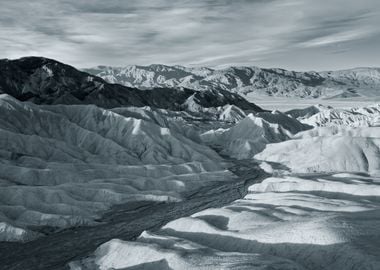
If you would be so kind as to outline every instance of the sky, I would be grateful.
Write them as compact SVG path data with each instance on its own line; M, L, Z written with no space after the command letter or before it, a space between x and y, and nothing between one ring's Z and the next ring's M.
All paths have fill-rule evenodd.
M103 65L117 66L158 64L214 67L243 66L277 67L295 70L332 70L356 67L375 66L380 67L380 0L374 0L32 0L0 0L0 58L8 58L12 59L31 55L48 57L81 68Z

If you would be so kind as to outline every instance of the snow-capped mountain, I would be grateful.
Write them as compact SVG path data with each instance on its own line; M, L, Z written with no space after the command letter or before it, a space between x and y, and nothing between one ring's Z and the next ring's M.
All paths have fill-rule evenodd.
M111 83L116 83L131 87L136 87L142 89L149 89L157 87L183 87L200 90L211 89L221 89L245 95L250 93L256 95L287 97L317 98L320 97L325 98L366 96L364 97L380 96L380 68L359 68L337 71L315 72L302 72L290 71L282 69L270 69L254 67L232 67L224 69L200 68L191 68L180 66L151 65L149 66L135 66L117 67L99 66L95 68L87 69L85 71L98 76Z
M228 91L212 89L200 92L192 89L158 88L153 91L142 91L138 89L117 84L108 83L104 80L96 76L78 70L73 67L50 59L39 57L26 57L15 60L0 60L0 93L5 93L23 101L31 101L38 104L94 104L106 108L110 108L124 106L136 106L140 107L145 106L175 110L181 110L185 109L196 110L203 108L216 107L228 105L235 105L244 110L263 111L259 107L247 101L239 95Z

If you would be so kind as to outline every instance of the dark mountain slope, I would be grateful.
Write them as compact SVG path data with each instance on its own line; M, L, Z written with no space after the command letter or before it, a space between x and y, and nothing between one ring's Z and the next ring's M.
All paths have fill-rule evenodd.
M15 60L0 60L0 93L6 93L22 101L29 101L39 104L94 104L106 108L125 106L149 106L173 110L181 110L187 107L185 104L189 98L194 102L205 108L223 106L228 104L235 105L244 110L258 111L262 111L262 109L246 100L237 94L222 90L218 90L214 89L204 92L188 89L162 88L155 88L154 91L145 91L130 87L108 83L104 80L96 76L78 70L70 66L51 59L39 57L27 57Z

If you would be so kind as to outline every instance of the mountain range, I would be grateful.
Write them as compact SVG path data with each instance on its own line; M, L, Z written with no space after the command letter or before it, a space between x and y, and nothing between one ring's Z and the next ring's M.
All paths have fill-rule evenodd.
M207 108L229 105L235 105L243 110L262 111L259 107L247 101L238 94L223 90L209 89L205 91L198 91L191 89L184 88L180 89L176 88L160 87L155 89L155 91L143 91L136 88L108 82L99 77L78 70L73 67L48 58L38 57L25 57L16 60L0 59L0 93L8 94L22 101L30 101L37 104L93 104L105 108L111 108L125 106L135 106L139 107L148 106L159 108L175 110Z
M231 67L224 69L215 69L203 67L168 66L155 64L147 66L139 66L135 65L123 67L118 67L100 66L84 70L87 72L100 77L111 83L116 83L131 87L136 87L142 89L149 89L159 87L181 87L199 90L213 89L216 90L224 90L238 93L242 95L286 97L313 98L335 98L368 97L379 96L380 84L380 68L357 68L337 71L309 72L298 72L275 68L243 67Z

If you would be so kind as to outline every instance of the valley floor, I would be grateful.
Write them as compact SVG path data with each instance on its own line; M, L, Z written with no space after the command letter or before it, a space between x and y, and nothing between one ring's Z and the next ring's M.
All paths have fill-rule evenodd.
M71 269L227 269L307 269L311 270L322 269L341 270L356 269L369 269L374 270L380 268L380 195L380 178L372 177L363 174L329 173L324 174L279 175L266 178L263 182L250 185L248 194L241 199L236 200L221 207L212 207L191 215L174 220L156 230L145 231L134 242L115 239L100 246L91 256L71 263Z
M136 239L143 231L148 230L155 231L170 221L199 212L207 208L221 207L237 199L243 198L247 194L249 184L263 179L267 174L259 167L255 161L247 160L238 161L234 160L230 170L240 177L222 184L218 183L205 187L180 202L141 202L134 207L129 203L115 207L98 220L101 225L78 227L69 229L48 235L26 243L11 242L0 242L0 269L26 269L31 270L36 269L66 269L69 262L87 255L101 244L115 238L130 240Z
M318 98L314 99L290 98L272 97L267 97L253 96L247 95L246 97L248 101L254 102L261 107L268 110L279 110L284 112L289 110L305 108L311 106L320 104L326 106L330 106L336 108L340 108L361 107L371 105L379 102L379 98L349 98L337 99L339 98L331 99L322 99Z

